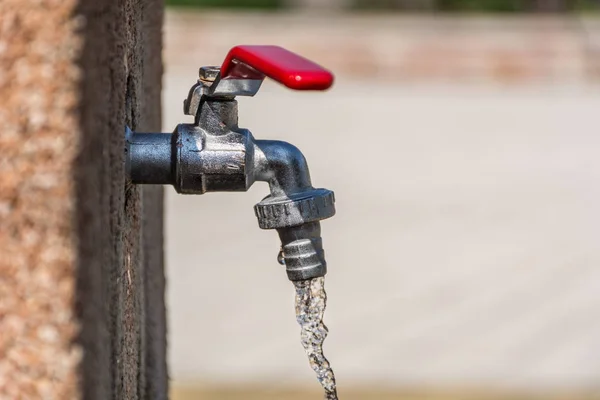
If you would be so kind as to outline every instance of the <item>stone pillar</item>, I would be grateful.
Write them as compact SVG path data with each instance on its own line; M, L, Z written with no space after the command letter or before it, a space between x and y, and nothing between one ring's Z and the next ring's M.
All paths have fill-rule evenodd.
M141 189L126 182L123 160L123 131L126 123L134 130L160 131L161 54L163 7L161 0L0 0L0 120L0 308L0 399L167 399L163 255L162 246L162 189Z

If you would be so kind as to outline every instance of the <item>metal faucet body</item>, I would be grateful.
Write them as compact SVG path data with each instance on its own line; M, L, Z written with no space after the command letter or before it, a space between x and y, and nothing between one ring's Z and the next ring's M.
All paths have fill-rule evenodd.
M331 217L335 214L334 193L326 189L315 189L312 185L307 162L300 150L287 142L268 140L256 140L249 130L238 127L238 105L234 95L254 95L263 80L250 79L222 80L218 69L214 67L203 67L200 71L200 80L192 88L184 104L184 112L195 116L195 124L178 124L173 133L134 133L128 130L126 136L127 169L133 184L170 184L181 194L203 194L207 192L234 191L247 191L256 181L267 182L270 188L270 194L254 207L260 228L277 230L281 240L281 261L286 267L288 278L293 281L308 279L325 275L327 268L320 233L320 220Z

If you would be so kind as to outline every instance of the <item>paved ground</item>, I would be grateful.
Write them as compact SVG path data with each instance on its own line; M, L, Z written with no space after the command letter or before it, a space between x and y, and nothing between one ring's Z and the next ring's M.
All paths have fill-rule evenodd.
M600 101L595 88L561 85L514 88L487 86L429 86L341 79L331 92L319 94L293 93L275 85L266 85L256 98L240 100L240 125L252 129L256 137L285 139L301 147L309 161L314 184L336 190L338 216L322 224L330 270L327 281L329 306L325 319L331 331L325 347L341 385L480 387L552 389L597 388L600 377L600 277L598 241L600 234L600 167L598 125ZM247 383L278 387L295 384L316 384L302 350L293 310L293 288L276 262L277 234L258 229L251 207L267 193L267 186L258 184L247 194L211 194L201 197L180 196L168 189L167 218L171 377L177 382ZM202 59L199 53L183 64L166 65L165 129L171 130L176 123L189 119L181 114L181 102L195 78L196 66L220 61Z

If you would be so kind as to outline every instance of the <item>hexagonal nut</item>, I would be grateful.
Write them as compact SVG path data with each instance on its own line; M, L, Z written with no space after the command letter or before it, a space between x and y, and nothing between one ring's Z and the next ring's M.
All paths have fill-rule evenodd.
M275 197L269 196L254 206L260 229L275 229L301 225L306 223L318 221L332 217L335 213L335 200L334 193L329 190L321 188L299 193L293 194L288 197Z

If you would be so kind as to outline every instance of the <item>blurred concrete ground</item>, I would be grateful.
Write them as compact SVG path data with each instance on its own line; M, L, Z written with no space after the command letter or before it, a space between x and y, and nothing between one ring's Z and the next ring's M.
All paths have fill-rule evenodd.
M600 169L598 123L600 101L595 84L594 28L584 36L567 20L511 21L512 30L503 31L498 21L486 19L428 21L386 17L325 17L264 15L212 15L167 13L165 54L166 66L164 99L165 131L190 118L182 115L181 104L201 65L220 63L230 46L241 43L281 43L341 73L334 89L326 93L295 93L268 83L255 98L240 98L240 125L251 129L256 137L289 140L305 152L315 184L336 190L338 216L323 223L323 234L330 270L327 280L329 305L325 320L331 331L324 348L342 387L443 388L595 392L600 381L600 250ZM256 184L249 193L181 196L167 190L167 239L171 377L176 385L195 384L262 387L271 390L293 386L316 388L316 381L304 355L294 317L293 288L275 260L279 246L276 232L259 230L251 207L269 192L266 185ZM398 48L417 48L425 41L439 46L406 80L393 74L394 66L405 72ZM497 73L498 58L478 57L484 48L514 50L513 43L523 50L504 57L510 68ZM538 42L550 50L531 55ZM354 49L358 42L378 56ZM456 53L462 39L468 52ZM348 49L343 57L338 51L342 43Z

